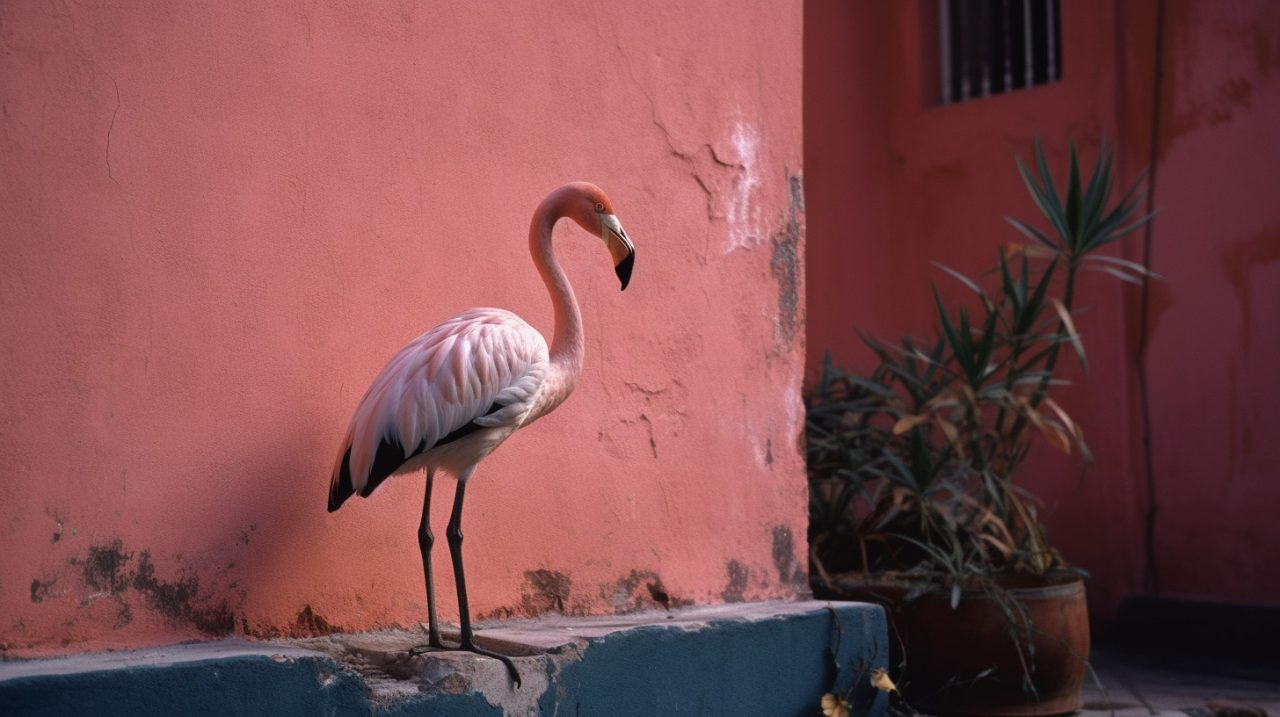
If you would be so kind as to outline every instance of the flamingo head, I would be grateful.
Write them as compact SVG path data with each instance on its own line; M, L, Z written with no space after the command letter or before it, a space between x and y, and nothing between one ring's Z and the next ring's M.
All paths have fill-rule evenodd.
M621 289L625 290L631 277L635 251L634 246L615 214L608 198L597 186L584 182L573 185L579 196L571 208L569 215L585 230L599 236L605 244L614 262L616 273L621 283Z

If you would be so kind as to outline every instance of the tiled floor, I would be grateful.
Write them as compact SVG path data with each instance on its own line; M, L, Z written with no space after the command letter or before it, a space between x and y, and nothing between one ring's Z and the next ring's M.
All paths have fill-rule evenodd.
M1265 664L1255 661L1164 654L1103 648L1093 650L1092 662L1102 686L1086 683L1085 710L1079 714L1088 716L1145 717L1155 715L1175 717L1257 717L1263 714L1280 717L1280 654L1274 656Z

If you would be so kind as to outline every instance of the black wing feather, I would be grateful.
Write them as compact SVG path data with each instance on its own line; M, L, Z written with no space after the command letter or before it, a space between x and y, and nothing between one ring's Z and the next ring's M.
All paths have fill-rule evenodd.
M423 441L411 452L406 455L403 445L397 437L382 438L374 454L372 464L364 490L360 492L361 497L367 497L386 479L411 459L431 448L447 444L473 433L483 427L474 420L453 431L429 447ZM338 482L334 486L329 495L328 512L336 511L355 491L350 472L350 462L351 448L348 447L343 458ZM503 408L502 404L495 402L481 417L487 416Z

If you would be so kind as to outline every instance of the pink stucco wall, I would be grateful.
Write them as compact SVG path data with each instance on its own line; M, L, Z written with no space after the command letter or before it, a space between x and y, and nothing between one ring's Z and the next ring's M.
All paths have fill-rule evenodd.
M935 281L944 296L961 302L968 291L929 264L933 260L977 277L994 265L1001 245L1022 239L1003 219L1006 214L1034 222L1038 216L1017 172L1014 155L1028 158L1036 136L1044 139L1053 166L1064 169L1068 135L1081 143L1086 162L1092 163L1102 131L1115 138L1116 56L1114 9L1099 3L1069 4L1063 14L1062 39L1066 59L1060 83L949 106L936 105L926 61L936 37L919 2L842 3L837 0L812 0L806 8L806 170L809 205L809 361L814 370L826 350L847 367L869 367L870 355L852 330L854 326L884 338L928 335L935 315L929 285ZM1066 458L1041 444L1021 468L1020 481L1046 498L1044 513L1053 539L1069 561L1094 572L1088 591L1095 610L1106 612L1141 579L1141 470L1129 448L1134 417L1124 397L1132 388L1126 342L1134 333L1123 307L1139 295L1117 282L1084 278L1081 293L1091 310L1077 320L1087 342L1091 374L1086 382L1058 394L1060 402L1082 423L1098 463L1082 478L1079 456ZM845 84L823 69L840 63L859 68L857 84ZM859 140L840 140L837 153L824 152L826 136L848 133ZM1131 182L1137 170L1121 159L1121 182ZM1084 377L1069 364L1063 374L1078 381Z
M813 372L827 349L848 366L866 366L870 358L851 327L888 337L928 332L933 313L929 282L959 299L965 291L928 264L932 260L975 274L991 266L1001 243L1021 240L1002 217L1037 218L1012 161L1041 137L1060 176L1066 165L1067 138L1074 138L1091 164L1102 133L1120 145L1119 180L1127 185L1148 164L1156 165L1155 204L1162 209L1151 229L1151 265L1166 278L1152 287L1147 312L1150 455L1145 451L1138 367L1144 309L1141 292L1103 276L1086 280L1079 326L1089 350L1090 375L1068 370L1077 385L1061 393L1065 406L1082 425L1097 459L1090 469L1041 445L1023 468L1021 479L1042 497L1051 536L1068 560L1092 572L1088 588L1095 617L1111 618L1123 596L1146 593L1273 604L1280 593L1280 574L1272 557L1280 550L1276 440L1280 335L1273 329L1280 304L1280 212L1274 194L1280 183L1280 47L1275 3L1168 0L1163 21L1162 96L1153 118L1157 24L1156 3L1062 3L1063 77L1052 85L950 106L937 106L929 92L927 2L808 0L805 11L805 160L808 213L809 365ZM1142 260L1142 236L1135 234L1109 253Z
M1170 0L1165 21L1165 91L1161 98L1157 153L1157 201L1163 210L1155 225L1151 263L1167 278L1152 296L1149 318L1151 338L1146 362L1151 388L1152 466L1155 479L1154 566L1155 587L1165 594L1280 605L1280 525L1274 516L1280 503L1280 360L1280 183L1280 5L1262 0L1228 3Z
M340 10L327 3L5 3L0 6L0 313L0 540L0 648L12 655L145 644L231 632L263 635L415 624L426 612L415 535L423 481L404 476L331 516L324 511L329 468L350 413L382 363L406 341L460 309L479 305L508 306L549 332L550 305L525 249L529 215L545 193L566 180L587 179L606 189L639 250L631 288L620 294L606 254L577 228L561 227L557 245L584 309L588 357L576 394L560 410L514 438L481 466L468 493L466 550L473 611L480 616L526 615L550 609L601 614L655 604L653 594L698 603L792 595L804 582L805 489L800 452L804 296L801 186L801 11L799 3L766 3L745 12L729 1L695 3L379 3ZM441 531L449 501L440 498L435 522Z

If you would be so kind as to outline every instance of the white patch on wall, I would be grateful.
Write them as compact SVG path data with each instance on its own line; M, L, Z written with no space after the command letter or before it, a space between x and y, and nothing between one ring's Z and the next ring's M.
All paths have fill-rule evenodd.
M741 399L741 414L737 417L728 412L721 414L720 428L724 433L749 442L752 453L759 467L770 468L778 461L780 455L784 457L794 450L795 441L803 429L806 409L799 385L799 376L795 375L782 390L782 410L778 410L777 399L765 400L761 397L747 398L744 394Z
M761 210L754 198L761 185L759 170L759 152L760 136L756 128L739 119L735 124L730 140L738 156L740 170L735 180L734 191L728 209L726 217L729 226L728 243L725 254L744 248L748 249L760 245L764 240L764 232L761 226Z
M801 392L797 382L788 382L784 391L784 396L786 408L787 425L786 436L791 437L799 435L805 419L806 410Z

